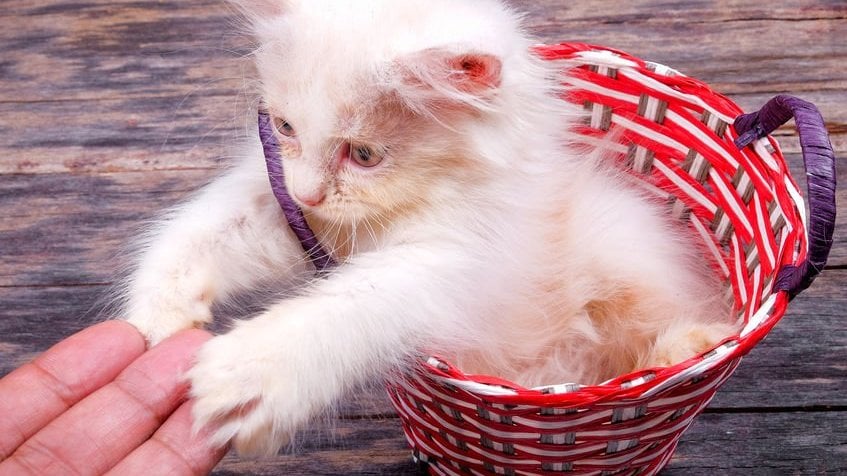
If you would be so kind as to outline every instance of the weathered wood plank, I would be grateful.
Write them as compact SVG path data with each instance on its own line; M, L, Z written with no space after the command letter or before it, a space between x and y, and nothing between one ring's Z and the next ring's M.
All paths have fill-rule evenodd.
M692 22L673 16L662 21L584 23L571 27L556 16L548 24L533 26L534 30L547 42L567 41L581 41L614 47L649 60L665 64L709 83L713 88L726 94L753 92L843 90L846 79L840 72L840 63L847 54L847 46L837 39L847 34L847 26L842 18L808 21L787 19L781 20L761 20L736 17L714 22ZM676 13L688 15L683 8Z
M379 418L358 420L336 419L314 427L296 437L296 450L265 460L242 459L231 453L212 472L213 476L258 475L346 475L357 474L410 476L418 474L418 466L412 462L411 455L397 418Z
M217 174L214 170L170 170L142 173L0 175L0 206L5 211L0 216L0 249L4 250L0 272L0 286L25 285L85 284L108 282L114 278L114 263L119 262L127 244L138 234L145 220L155 216L163 209L177 203ZM830 260L831 265L847 265L847 214L841 213L837 217L835 241ZM847 191L843 187L838 193L837 205L843 210L847 205ZM795 176L802 177L802 165L798 157L790 156ZM847 184L847 168L840 167L839 182Z
M843 290L847 282L847 270L827 270L815 284L792 303L787 314L770 335L751 352L737 372L720 391L711 405L711 409L780 408L793 408L847 405L847 329L844 325L847 297ZM109 303L108 286L19 287L0 287L0 376L4 374L65 337L107 315L104 310ZM380 387L349 396L338 408L344 415L361 416L393 413Z
M84 175L58 174L32 175L0 175L0 207L5 211L0 217L0 249L4 250L0 269L0 286L75 284L103 283L114 279L115 264L126 260L122 256L133 237L138 236L144 220L152 217L207 181L215 173L209 170L188 170L184 171L168 171L154 174L136 173Z
M847 414L843 412L788 412L782 413L702 414L684 435L675 455L663 475L696 475L711 476L717 474L770 475L779 474L845 474L847 470Z
M700 416L685 434L671 462L663 473L669 475L702 475L725 474L764 475L781 474L840 474L847 470L847 427L844 423L844 415L830 412L706 414ZM309 475L313 474L334 475L362 474L385 475L417 475L418 467L412 463L398 421L394 419L378 420L336 420L321 428L311 430L301 437L303 444L294 454L281 455L264 461L244 460L229 454L211 474L219 476L232 476L242 474L270 475L274 474Z
M216 147L230 141L244 122L243 105L251 96L248 78L254 77L252 65L240 56L249 51L249 39L234 28L231 12L218 1L164 3L152 1L102 2L25 2L18 0L4 4L4 14L27 18L27 22L12 22L0 32L0 134L0 172L27 172L143 170L147 168L211 166L219 155L229 153ZM847 101L847 81L840 68L847 56L847 47L839 38L847 37L847 23L842 2L790 2L773 9L735 3L717 6L710 2L635 2L623 7L612 2L592 2L590 7L549 2L515 2L518 7L529 11L528 24L544 41L585 41L621 48L648 59L665 63L710 83L717 90L732 95L747 109L757 108L772 94L785 91L804 95L818 104L836 135L834 141L839 151L847 152L847 110L840 106ZM199 144L212 144L209 149L195 147Z
M97 322L102 318L100 314L106 294L106 285L89 286L35 287L0 287L0 376L5 375L15 368L31 360L36 356L64 338Z
M791 303L786 314L773 330L743 361L736 373L721 389L711 404L711 408L763 408L817 406L847 406L847 328L844 324L847 317L847 296L844 292L847 281L847 270L826 270L814 284Z
M90 101L29 102L25 103L0 103L0 151L5 155L0 164L0 174L63 173L94 173L172 169L214 168L222 158L236 153L239 140L244 140L248 126L255 127L255 121L246 115L246 98L234 92L232 97L219 97L215 102L201 95L180 96L166 95L153 97Z
M238 145L254 127L254 119L246 114L249 97L235 93L233 97L217 97L213 103L208 97L192 96L184 98L169 96L139 99L96 101L43 102L16 104L0 103L0 174L45 173L95 173L128 171L215 168L221 159L238 153ZM775 134L786 154L799 153L799 145L792 124L778 130ZM847 89L836 94L819 93L803 95L806 99L828 107L847 103ZM773 94L748 94L740 98L748 111L762 106ZM826 117L830 130L847 130L847 110L841 107L839 117ZM832 143L840 157L847 157L847 133L832 133Z
M238 153L237 145L254 126L254 118L248 115L249 94L233 90L232 94L210 97L200 93L186 96L166 95L152 97L98 100L77 100L48 102L0 103L0 174L16 173L107 172L215 167L223 157ZM847 156L847 109L839 106L847 102L847 84L842 90L808 93L799 95L819 105L831 131L833 145L841 157ZM792 124L779 129L775 134L785 153L799 153L799 144ZM746 110L758 110L775 92L733 95Z
M231 12L224 1L160 2L152 0L109 2L35 1L4 1L2 16L4 27L0 33L0 78L0 101L11 102L51 101L72 99L146 97L177 93L187 94L199 87L207 94L241 88L243 75L237 62L220 63L222 59L239 57L250 50L233 51L237 44L248 46L249 40L243 35L226 33L235 30Z
M617 25L622 23L637 24L650 24L674 22L688 25L753 20L801 20L840 19L846 16L844 4L839 0L786 0L771 4L748 2L741 0L730 0L722 1L718 4L710 0L678 0L674 1L636 0L618 3L603 0L591 2L562 2L558 0L512 0L510 3L529 13L531 18L541 24L554 25L574 23L601 24Z
M685 475L737 473L763 475L789 472L793 474L820 474L826 472L836 474L847 470L844 455L847 450L847 427L843 424L847 416L843 411L719 413L711 410L699 417L685 435L666 473ZM285 454L262 461L242 459L230 454L218 465L213 474L220 476L247 474L265 475L280 474L361 474L410 475L417 474L417 467L412 463L398 419L389 418L339 419L315 425L297 437L297 448L293 454Z
M743 364L737 373L721 390L708 411L712 413L701 416L686 436L670 468L681 474L703 474L707 471L752 471L755 475L788 470L807 473L842 470L847 415L844 411L780 413L779 409L831 405L843 408L847 402L844 376L847 348L847 332L842 324L846 297L841 291L847 280L847 270L831 270L791 305L789 314ZM302 446L296 454L259 462L240 460L230 456L218 468L215 474L414 474L397 421L361 418L368 415L394 415L380 389L376 388L362 394L352 396L340 406L340 411L357 419L335 421L333 431L319 425L299 437ZM0 376L65 336L90 324L98 313L96 304L105 291L103 286L46 288L0 287ZM752 414L723 414L727 409L752 409Z

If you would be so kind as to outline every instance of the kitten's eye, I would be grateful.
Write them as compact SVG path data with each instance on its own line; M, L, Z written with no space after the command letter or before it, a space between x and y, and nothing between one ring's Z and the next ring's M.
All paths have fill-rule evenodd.
M373 167L377 165L382 161L383 157L374 152L371 148L364 146L352 146L351 157L355 163L363 167Z
M296 133L293 127L285 120L279 117L275 116L273 120L274 122L274 126L279 133L284 136L289 137L295 137Z

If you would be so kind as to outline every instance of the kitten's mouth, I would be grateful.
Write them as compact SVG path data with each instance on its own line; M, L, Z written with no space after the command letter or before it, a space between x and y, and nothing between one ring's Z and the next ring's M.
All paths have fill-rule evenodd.
M303 212L307 217L319 220L339 226L355 227L363 222L377 222L381 221L379 215L365 205L354 203L347 203L343 201L338 202L327 200L326 202L317 207L304 207Z

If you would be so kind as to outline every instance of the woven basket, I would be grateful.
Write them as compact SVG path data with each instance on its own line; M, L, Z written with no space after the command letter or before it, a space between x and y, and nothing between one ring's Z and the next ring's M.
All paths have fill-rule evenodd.
M711 351L669 368L645 369L595 386L565 385L528 389L496 378L467 375L434 356L401 381L390 385L387 391L402 420L404 432L417 460L426 464L431 474L541 474L563 472L594 474L655 474L668 463L680 437L736 368L742 358L782 317L791 298L804 289L824 266L831 242L835 211L835 158L819 113L813 105L789 96L776 97L757 113L742 115L738 106L700 82L661 65L645 62L618 51L582 44L537 47L537 53L547 59L566 59L579 65L562 77L569 91L565 99L585 106L591 118L578 129L589 145L614 129L621 143L615 160L668 202L668 210L700 237L725 278L727 296L745 325L742 331ZM775 141L767 135L794 115L806 164L811 214L807 222L805 205Z

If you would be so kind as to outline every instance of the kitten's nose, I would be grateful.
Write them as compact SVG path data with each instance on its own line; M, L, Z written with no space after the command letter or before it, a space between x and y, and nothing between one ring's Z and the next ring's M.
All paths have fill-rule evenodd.
M313 191L305 192L295 192L295 198L302 203L307 206L312 207L319 205L323 202L326 196L325 189L321 188Z

